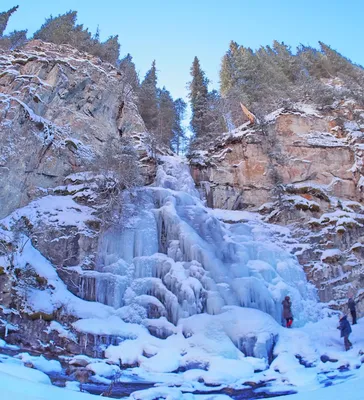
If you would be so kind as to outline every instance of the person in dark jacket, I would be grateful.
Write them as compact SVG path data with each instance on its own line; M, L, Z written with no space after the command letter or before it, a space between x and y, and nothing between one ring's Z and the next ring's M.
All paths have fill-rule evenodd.
M357 323L356 310L355 302L352 297L353 296L350 296L348 302L348 307L350 311L352 318L352 325L358 324Z
M337 329L339 329L341 333L341 337L345 338L344 339L345 350L348 351L352 346L352 344L349 340L349 336L351 332L352 332L351 327L346 315L342 315L340 318L339 325Z
M289 296L286 296L284 300L282 301L283 311L283 318L285 319L286 323L286 327L289 328L292 326L293 320L293 316L291 308L292 304Z

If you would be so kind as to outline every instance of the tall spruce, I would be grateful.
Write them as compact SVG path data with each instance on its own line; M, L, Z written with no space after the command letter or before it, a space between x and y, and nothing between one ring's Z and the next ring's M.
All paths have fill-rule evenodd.
M173 128L175 120L175 113L174 102L172 97L167 89L165 87L157 90L158 100L158 125L156 133L156 137L159 143L168 147L170 147L173 134Z
M139 93L139 110L147 129L152 132L156 133L158 128L158 110L157 87L157 81L156 64L153 60L152 66L146 74L144 79L141 85Z
M206 125L208 133L220 133L224 132L228 129L228 125L225 114L225 104L223 100L217 90L213 90L208 93L207 107L206 114Z
M41 27L39 30L34 33L34 39L39 39L43 41L50 42L58 44L69 44L73 45L76 39L74 36L76 27L77 13L76 11L68 11L67 13L60 15L56 17L50 16ZM90 39L91 41L91 34Z
M120 45L118 41L118 35L114 35L116 36L110 36L105 42L101 43L102 49L102 54L101 58L105 61L106 61L112 64L116 64L116 61L117 63L119 57Z
M14 49L18 48L25 44L27 41L27 30L24 30L20 31L14 31L8 34L9 35L0 36L0 48L13 50Z
M123 73L126 81L132 88L135 92L138 89L139 85L139 79L134 62L133 63L133 58L129 52L127 55L120 60L119 64L119 68Z
M200 137L207 133L208 133L208 123L207 119L208 101L208 84L209 82L205 75L204 71L201 70L199 59L195 57L191 68L191 72L192 80L189 85L190 92L189 96L191 104L192 115L191 122L191 129L196 137Z
M239 45L235 42L231 40L228 52L223 56L220 72L220 91L223 96L227 95L230 91L236 84L237 74L236 61Z
M17 11L17 10L19 6L16 6L5 12L1 12L0 15L0 37L3 36L4 33L6 29L9 19L14 12Z
M349 60L320 41L321 50L317 50L306 46L299 46L295 54L286 44L274 41L273 46L260 47L256 52L232 42L222 61L220 73L220 92L223 99L226 118L233 126L240 122L239 113L239 107L240 101L257 115L262 116L280 107L287 107L299 101L309 101L314 102L319 106L324 106L343 98L353 98L364 103L364 69Z
M171 146L174 151L178 154L184 153L186 149L186 145L187 139L186 132L182 124L185 117L186 110L187 104L183 99L179 98L174 101L174 114L175 114L173 126L173 134L171 142Z
M4 36L5 29L6 30L9 19L14 12L18 9L18 5L5 12L0 13L0 49L8 49L12 50L19 47L23 46L27 41L27 30L23 30L19 31L15 30Z
M84 29L82 24L77 24L77 11L69 11L66 13L56 17L50 16L41 27L34 35L34 39L37 39L58 44L68 44L79 50L87 52L101 58L104 61L116 64L119 57L119 51L120 47L117 35L109 37L105 42L100 43L100 33L98 27L95 35L92 36L88 29Z

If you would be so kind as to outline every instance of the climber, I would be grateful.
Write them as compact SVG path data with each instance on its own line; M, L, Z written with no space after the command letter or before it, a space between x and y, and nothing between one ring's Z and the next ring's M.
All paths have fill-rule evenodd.
M286 323L286 327L289 328L292 326L293 321L293 317L291 308L292 304L289 296L286 296L284 300L282 301L283 311L283 318L285 319Z
M352 318L352 325L353 325L357 324L356 315L356 310L355 301L354 301L352 296L349 296L348 305L348 307L350 311Z
M347 320L347 316L344 314L340 316L339 324L340 325L336 328L339 329L341 333L341 337L345 338L344 339L345 350L347 351L352 347L352 343L349 340L349 336L352 331L351 328L349 321Z

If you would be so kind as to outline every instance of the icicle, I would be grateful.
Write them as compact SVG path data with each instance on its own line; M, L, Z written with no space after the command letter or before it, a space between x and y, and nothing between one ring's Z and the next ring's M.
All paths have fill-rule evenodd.
M218 314L225 305L255 308L270 314L280 323L282 298L288 293L293 297L298 321L304 298L315 298L296 259L283 249L272 242L272 235L263 223L256 221L226 225L215 217L213 211L204 207L195 188L187 165L173 157L163 157L157 173L157 186L141 188L132 195L127 192L123 194L123 212L118 225L105 232L101 238L97 261L97 273L94 278L81 282L81 292L118 309L122 318L141 320L143 315L166 316L170 322L176 324L180 318L203 312ZM136 310L135 318L129 315Z

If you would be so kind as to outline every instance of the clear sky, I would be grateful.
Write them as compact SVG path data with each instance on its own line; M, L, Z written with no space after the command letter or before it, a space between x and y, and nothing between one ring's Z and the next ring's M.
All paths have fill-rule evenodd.
M228 48L230 40L254 49L262 45L271 44L274 39L284 42L294 47L301 43L316 46L320 39L356 63L364 65L364 0L183 0L43 0L0 0L0 10L6 10L15 5L19 4L19 10L12 16L7 31L27 28L30 34L39 28L49 14L54 16L72 9L78 11L78 23L82 23L94 33L99 24L102 41L112 34L118 34L121 45L121 55L131 53L142 78L154 59L156 59L159 78L159 86L166 86L171 92L174 98L187 96L186 84L190 78L189 71L195 54L200 58L201 65L214 87L218 87L218 73L221 59Z

